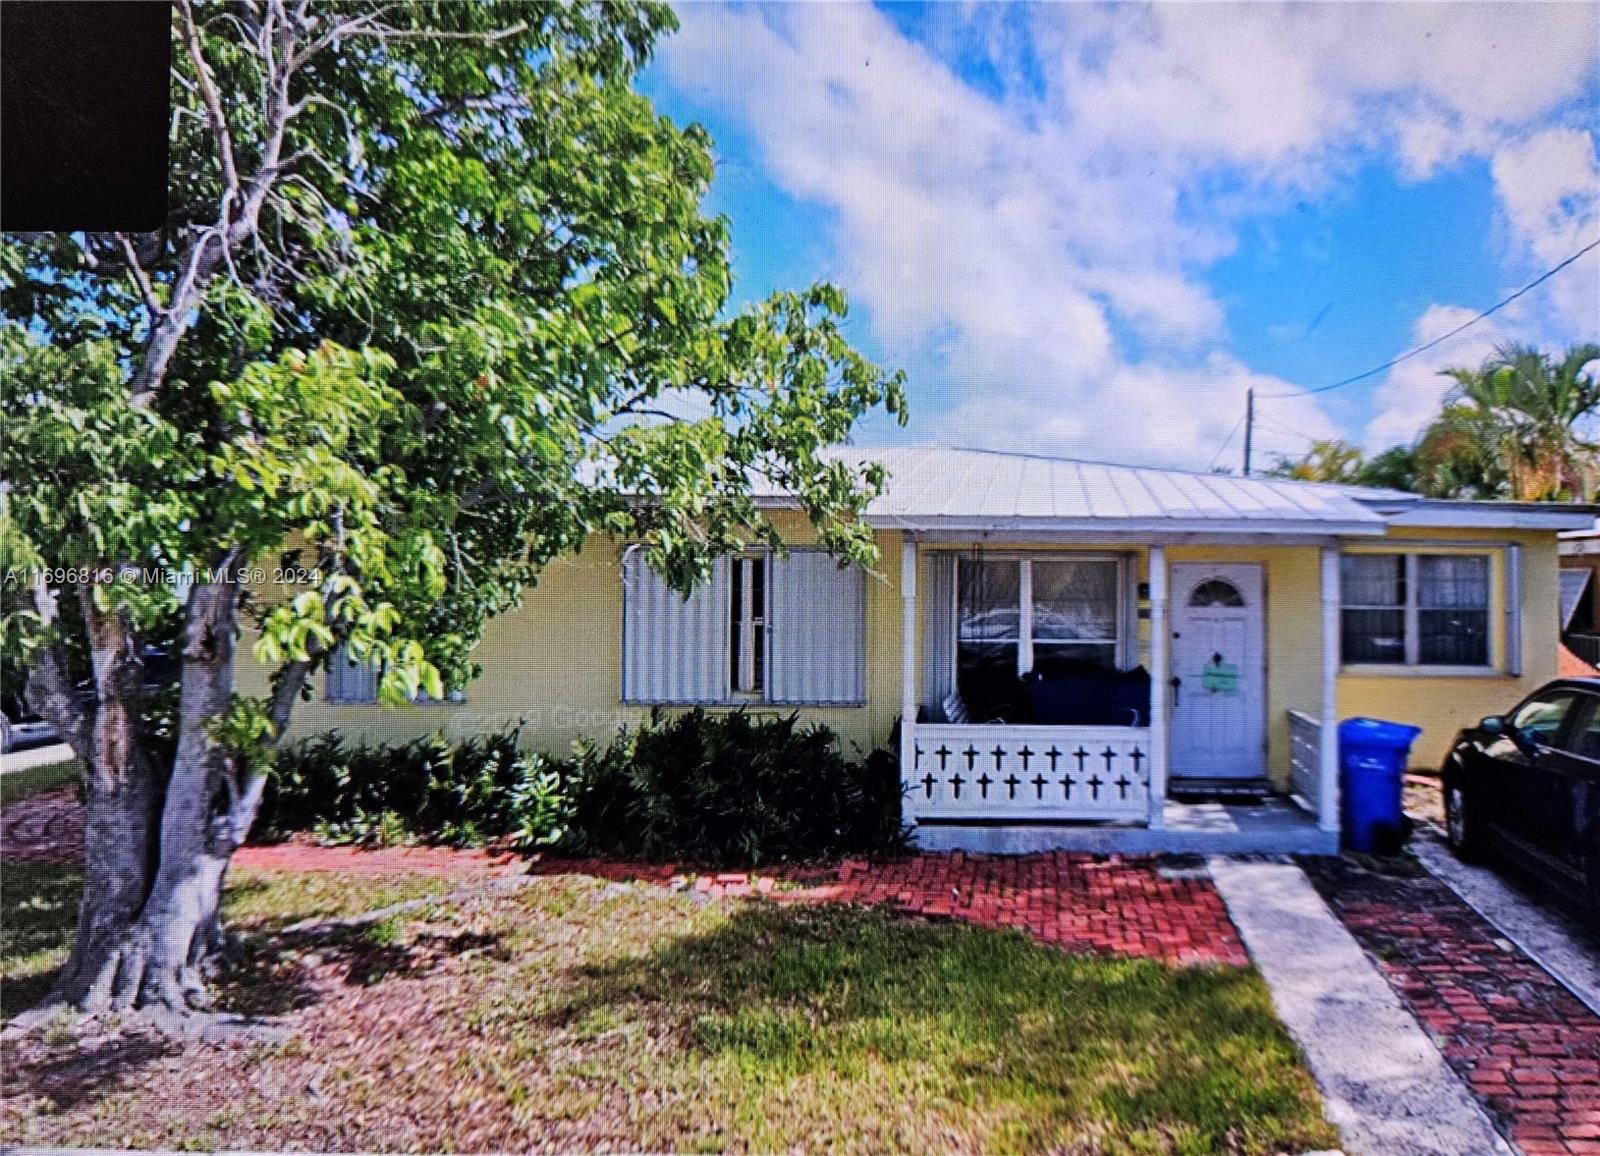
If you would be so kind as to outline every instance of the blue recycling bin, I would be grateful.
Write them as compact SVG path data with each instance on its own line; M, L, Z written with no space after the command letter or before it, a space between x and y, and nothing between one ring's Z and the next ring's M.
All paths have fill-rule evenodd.
M1361 852L1388 854L1397 852L1404 840L1403 776L1408 764L1409 750L1422 728L1379 719L1360 717L1344 720L1338 728L1341 799L1341 824L1345 848Z

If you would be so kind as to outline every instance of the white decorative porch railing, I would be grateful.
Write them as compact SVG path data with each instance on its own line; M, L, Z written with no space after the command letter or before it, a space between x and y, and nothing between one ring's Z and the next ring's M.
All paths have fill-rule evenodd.
M916 724L910 767L905 771L907 816L917 821L933 819L1042 820L1148 820L1151 747L1149 728L1108 727Z
M1290 757L1290 794L1301 807L1314 815L1318 812L1321 797L1320 790L1322 725L1318 719L1296 710L1290 710L1288 714Z

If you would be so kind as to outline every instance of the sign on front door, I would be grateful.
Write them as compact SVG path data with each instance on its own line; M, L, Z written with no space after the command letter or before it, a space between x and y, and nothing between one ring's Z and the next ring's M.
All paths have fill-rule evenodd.
M1264 618L1261 568L1253 564L1183 564L1172 566L1171 650L1170 773L1173 778L1234 780L1266 776Z

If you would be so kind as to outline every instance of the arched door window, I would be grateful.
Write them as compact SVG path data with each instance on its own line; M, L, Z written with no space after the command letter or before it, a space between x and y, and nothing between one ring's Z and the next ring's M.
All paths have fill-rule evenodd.
M1194 607L1224 607L1233 608L1242 607L1246 604L1238 589L1230 582L1221 578L1213 578L1202 582L1195 587L1189 599L1189 606Z

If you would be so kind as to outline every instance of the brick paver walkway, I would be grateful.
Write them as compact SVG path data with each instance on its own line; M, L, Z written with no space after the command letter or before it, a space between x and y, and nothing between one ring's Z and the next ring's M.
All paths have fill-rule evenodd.
M847 860L835 866L750 873L687 874L676 866L588 860L543 859L528 863L512 855L434 847L396 847L371 850L292 843L242 848L233 859L235 869L349 873L370 876L416 873L456 876L511 873L580 874L694 890L715 897L766 896L778 901L880 904L926 916L1025 931L1041 941L1073 951L1094 951L1187 964L1248 964L1248 956L1215 888L1202 871L1168 869L1158 859L1059 853L1014 857L928 855L878 862ZM6 861L72 864L82 859L83 815L72 788L35 795L4 808L0 855Z
M1433 876L1402 878L1369 873L1339 859L1304 861L1310 879L1440 1047L1446 1059L1493 1112L1503 1131L1527 1156L1600 1154L1600 1019Z
M881 904L920 915L1025 931L1041 941L1072 951L1105 952L1183 964L1206 963L1246 965L1249 958L1215 887L1201 872L1168 870L1155 858L1058 853L999 857L955 853L873 862L851 859L827 870L708 874L692 878L669 866L587 861L546 860L531 867L536 874L572 873L685 887L716 896L767 895L779 901Z

